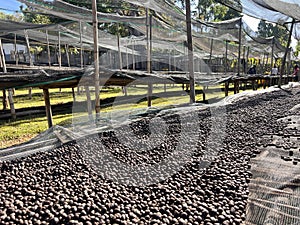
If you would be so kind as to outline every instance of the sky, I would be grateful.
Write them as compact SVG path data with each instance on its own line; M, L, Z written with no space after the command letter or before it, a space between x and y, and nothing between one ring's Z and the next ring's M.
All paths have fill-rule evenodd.
M0 0L0 6L1 12L10 13L14 13L14 11L19 10L19 6L22 4L16 0ZM9 11L6 11L7 10Z

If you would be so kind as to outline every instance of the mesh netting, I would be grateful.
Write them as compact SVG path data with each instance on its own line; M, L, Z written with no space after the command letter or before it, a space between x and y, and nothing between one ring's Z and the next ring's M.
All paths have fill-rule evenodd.
M158 0L153 1L125 1L139 6L149 8L155 11L152 16L151 25L152 47L153 49L151 55L152 59L162 59L164 64L172 62L176 68L183 64L182 70L186 69L187 54L186 41L186 28L184 12L168 1ZM235 18L230 20L219 22L206 22L199 20L192 20L193 28L193 33L194 55L196 59L204 60L209 67L215 72L234 71L228 68L235 65L234 60L237 60L239 53L239 40L240 18ZM117 37L106 32L99 32L99 46L112 51L102 56L107 59L115 61L107 63L107 65L119 64L125 65L128 60L132 63L139 61L146 61L147 41L146 37L147 31L146 16L126 16L113 13L102 13L98 12L98 18L100 23L124 23L132 29L137 31L142 36L138 37L129 36L120 39L120 48L117 47L118 43ZM91 22L91 10L73 5L60 0L49 2L38 0L20 0L24 3L43 13L79 22L69 27L64 26L60 27L62 38L62 43L66 43L69 38L69 43L74 43L75 46L91 49L93 42L92 27L86 22ZM242 35L241 42L243 59L247 57L252 58L262 59L267 52L273 51L275 58L283 55L285 48L281 46L277 40L270 37L265 39L258 38L254 31L252 31L246 23L242 21ZM39 36L41 42L45 40L45 34L38 34L32 39L36 40ZM54 45L57 40L55 35L50 37ZM80 22L82 25L82 32L80 35ZM122 51L121 58L118 55L118 51ZM223 65L226 57L228 65ZM210 66L215 63L214 59L219 65ZM119 66L113 65L113 70ZM248 48L246 53L244 48Z

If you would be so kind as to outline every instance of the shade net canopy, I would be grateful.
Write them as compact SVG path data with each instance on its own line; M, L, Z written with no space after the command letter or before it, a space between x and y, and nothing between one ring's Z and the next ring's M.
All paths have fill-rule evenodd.
M294 25L293 35L295 39L300 40L300 26L299 22L300 18L299 12L300 8L300 2L296 0L242 0L238 2L231 0L216 0L219 2L236 10L247 15L257 18L276 23L290 27L290 25L294 19L295 24Z
M126 37L122 37L118 40L116 35L109 34L108 30L103 29L99 31L99 47L108 52L102 55L103 62L112 69L120 68L121 63L123 68L138 68L138 65L134 66L138 61L141 64L146 61L148 41L147 40L147 27L149 28L151 22L151 45L152 49L151 56L152 60L168 65L159 69L170 70L172 67L181 70L187 70L187 49L186 34L185 12L180 9L169 1L158 0L148 1L125 1L124 2L151 9L150 15L151 19L146 19L145 9L141 10L130 17L115 13L108 13L98 12L98 17L99 23L111 25L116 23L125 25L133 31ZM193 19L192 22L193 48L195 60L202 61L206 64L205 68L197 62L195 67L197 72L238 72L234 69L239 53L239 29L242 28L242 35L241 39L242 51L242 57L248 62L247 58L255 58L262 62L265 54L273 52L273 57L277 58L284 54L285 48L279 44L279 41L271 38L259 39L254 31L249 30L249 26L240 18L235 18L226 21L214 22L209 22ZM54 32L49 32L49 38L50 44L55 45L58 43L58 32L60 32L61 44L66 44L71 43L78 48L84 48L92 51L93 46L92 11L86 8L73 5L60 0L51 1L33 0L18 0L33 9L32 13L40 12L41 13L73 21L72 25L62 26ZM39 32L34 31L29 33L29 38L38 42L45 43L46 39L45 31ZM246 72L252 63L249 61L242 72ZM18 35L22 35L23 31L17 31ZM117 51L121 52L121 61ZM267 62L270 64L270 57ZM102 4L101 1L97 4Z

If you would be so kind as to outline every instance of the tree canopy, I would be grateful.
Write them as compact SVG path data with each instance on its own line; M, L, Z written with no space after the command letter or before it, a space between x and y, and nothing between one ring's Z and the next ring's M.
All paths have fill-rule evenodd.
M288 36L288 32L287 29L277 24L270 23L263 20L260 20L259 24L258 25L258 29L257 33L259 37L263 37L263 38L275 36L274 37L279 40L282 45L285 46L287 45Z

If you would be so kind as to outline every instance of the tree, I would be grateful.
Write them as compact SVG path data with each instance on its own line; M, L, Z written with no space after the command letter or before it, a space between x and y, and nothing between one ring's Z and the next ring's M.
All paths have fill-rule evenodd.
M288 33L286 29L283 27L277 24L272 24L274 23L267 22L264 20L260 20L259 24L258 25L258 29L257 33L259 37L265 38L274 36L283 46L286 46L287 44L288 37Z
M297 43L295 51L295 56L298 57L300 53L300 41L297 41Z
M0 19L14 21L19 22L23 20L23 16L22 15L18 13L12 14L8 14L1 12L0 13Z
M205 21L222 21L238 17L240 16L240 13L226 6L221 4L216 0L201 0L195 1L195 0L191 2L192 10L194 12L194 16L199 19ZM185 1L183 0L174 0L174 3L178 5L182 8L184 9L185 5Z

